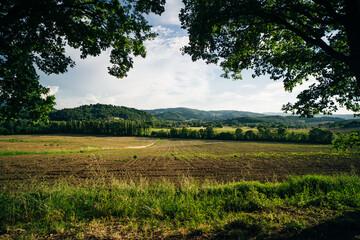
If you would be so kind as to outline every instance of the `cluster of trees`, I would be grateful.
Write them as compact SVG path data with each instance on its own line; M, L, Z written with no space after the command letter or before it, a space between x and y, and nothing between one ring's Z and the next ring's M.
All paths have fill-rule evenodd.
M29 114L30 118L37 120L46 118L55 103L55 97L50 94L49 89L40 84L38 70L46 74L56 74L65 73L70 67L74 67L75 63L66 53L66 46L80 50L80 57L97 56L103 51L110 48L110 64L108 68L109 74L120 78L126 77L127 73L133 66L133 56L146 57L144 42L153 38L157 35L152 30L144 15L151 13L160 15L164 10L165 0L126 0L118 1L96 0L92 1L84 0L39 0L35 1L21 0L9 0L0 3L0 120L15 119L22 113Z
M59 133L82 134L108 135L121 136L141 136L149 134L149 125L144 122L140 121L121 120L115 121L81 121L77 120L67 121L57 121L41 122L35 123L31 121L25 120L17 120L15 121L8 121L0 122L0 134L6 135L9 134L46 134Z
M205 127L209 126L220 127L220 128L224 126L239 127L247 126L248 127L255 128L259 125L265 125L272 128L276 128L283 125L287 126L287 128L306 128L310 125L321 125L328 124L325 126L331 126L332 123L336 124L345 120L337 117L324 117L306 118L302 118L295 116L262 116L258 117L250 116L245 117L240 117L222 120L203 122L205 121L180 121L158 120L152 121L153 127L163 128L169 127L173 127L178 128L183 126L188 127Z
M117 106L101 104L92 104L88 105L84 105L79 107L69 109L55 110L49 114L50 120L59 121L82 120L104 120L115 119L134 120L145 121L150 122L154 120L154 117L150 114L146 112L132 108L121 106Z
M360 128L360 120L347 120L345 121L344 121L333 123L326 124L327 127L332 128L340 128L344 129L351 128Z
M180 128L185 126L186 127L204 127L211 126L221 128L224 126L221 122L212 122L192 121L176 121L160 120L156 120L149 123L156 128L172 128L170 127Z
M306 118L302 118L295 116L265 116L261 117L242 117L230 119L225 120L221 121L222 124L232 126L239 126L247 124L259 124L277 126L284 125L288 126L301 127L306 127L308 123L309 124L317 124L325 122L338 122L343 121L343 119L335 117L326 117Z
M281 126L274 130L264 125L257 126L257 131L252 130L244 131L238 127L235 132L216 132L213 126L208 126L204 129L196 130L184 127L180 129L173 127L168 131L163 130L150 132L150 126L146 123L142 121L121 120L113 121L83 121L79 120L65 121L57 121L39 122L35 123L27 120L17 120L15 121L6 121L0 122L0 134L6 135L11 134L51 134L58 133L81 134L107 135L120 136L147 136L173 138L202 139L235 140L254 141L272 141L310 143L319 143L328 144L334 139L334 135L330 130L318 128L313 128L308 133L301 133L289 132L286 126Z
M360 33L360 4L358 0L315 0L311 1L237 0L225 0L221 1L207 0L183 0L184 6L179 16L182 26L189 33L189 44L183 48L183 52L190 55L193 61L200 60L219 65L223 68L225 77L240 79L242 70L249 69L254 70L253 78L267 74L274 80L283 80L285 90L292 92L295 87L313 78L316 82L297 96L297 102L285 104L282 110L304 116L313 116L320 113L327 114L338 110L338 105L356 113L360 113Z
M212 121L229 119L238 117L253 116L264 116L263 114L250 112L239 111L231 110L227 110L207 111L181 107L179 108L167 108L163 109L145 110L146 112L150 113L155 117L160 120L177 121L183 121L181 122L190 121L207 122Z
M337 150L347 151L350 149L354 149L358 152L360 152L360 132L352 132L351 134L345 135L338 135L338 137L334 140L332 146Z
M330 130L318 128L314 128L309 131L309 133L303 133L289 132L285 126L279 126L276 130L272 130L266 126L262 125L257 126L257 131L252 130L244 131L240 128L237 128L235 132L223 132L217 133L212 126L209 126L204 129L197 130L189 129L185 127L181 129L177 129L173 127L168 131L163 130L157 131L152 131L151 136L161 137L178 138L201 139L235 140L256 141L271 141L288 142L311 143L316 143L327 144L331 143L334 138L334 134Z

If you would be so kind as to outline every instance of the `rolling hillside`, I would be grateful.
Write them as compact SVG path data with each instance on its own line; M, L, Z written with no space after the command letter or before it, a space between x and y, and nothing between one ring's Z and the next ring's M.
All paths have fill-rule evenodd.
M160 120L179 121L206 121L223 120L232 118L243 117L260 117L265 115L257 113L241 111L226 110L212 111L208 111L186 108L165 108L165 109L143 110L151 114L155 117Z
M302 125L308 125L326 123L331 123L344 121L345 120L340 118L334 117L328 117L306 118L300 118L296 116L263 116L259 117L241 117L223 120L221 122L222 124L236 126L236 125L247 124L264 124L287 125L293 125L297 126Z
M284 124L289 125L293 124L296 125L302 124L321 123L336 122L344 120L335 116L319 116L315 118L299 118L295 116L271 116L264 114L242 111L226 110L208 111L186 108L169 108L149 110L140 110L126 107L101 104L91 104L78 107L59 110L55 110L49 114L50 120L60 121L81 120L110 120L114 119L135 120L143 121L147 122L160 120L167 121L179 121L183 122L190 121L215 122L220 122L227 125L236 125L248 123Z
M121 106L117 106L101 104L91 104L89 105L85 105L78 107L59 110L55 110L49 114L50 120L60 121L79 120L102 120L119 119L130 120L153 121L154 117L150 114L146 112L132 108L125 107Z

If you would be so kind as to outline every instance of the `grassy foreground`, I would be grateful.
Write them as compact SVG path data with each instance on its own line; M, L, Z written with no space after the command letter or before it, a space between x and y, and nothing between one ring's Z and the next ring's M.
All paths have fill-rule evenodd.
M79 184L75 184L68 180L59 181L54 184L45 183L37 184L25 184L17 189L4 187L0 192L0 239L35 239L39 238L54 239L160 239L329 239L360 239L360 177L355 175L328 176L309 175L301 177L290 177L285 181L277 183L242 182L223 184L218 184L207 182L200 184L191 179L184 178L180 187L166 181L150 184L146 181L135 182L98 178Z

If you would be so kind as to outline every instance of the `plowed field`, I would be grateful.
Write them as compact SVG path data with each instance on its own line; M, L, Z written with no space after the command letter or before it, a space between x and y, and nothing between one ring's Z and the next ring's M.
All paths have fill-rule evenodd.
M207 179L222 182L242 180L279 181L289 175L321 174L360 173L360 156L355 154L340 154L330 150L329 146L321 145L223 141L197 140L183 140L125 137L54 136L0 136L0 185L8 184L9 181L52 180L65 177L70 177L77 180L98 176L137 180L144 177L149 181L156 181L165 178L175 182L185 177L189 177L201 181Z

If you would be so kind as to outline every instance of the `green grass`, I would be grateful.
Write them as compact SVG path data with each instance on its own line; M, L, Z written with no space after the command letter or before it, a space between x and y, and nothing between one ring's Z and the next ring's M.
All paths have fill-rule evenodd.
M41 151L38 152L34 151L22 151L10 150L0 151L0 156L7 156L26 155L37 155L56 154L69 154L82 153L95 152L107 150L122 150L120 149L84 149L82 150L67 150Z
M70 150L63 150L43 151L26 151L8 150L0 151L0 156L7 156L26 155L38 155L57 154L67 154L86 153L104 151L109 151L126 150L130 148L91 148L91 146L85 146L90 148L90 149ZM154 145L153 143L151 146Z
M36 141L25 139L26 140L20 139L11 138L9 139L0 139L0 142L20 143L24 142L35 143L46 143L40 146L45 146L50 148L55 147L59 147L59 143L66 143L69 145L63 146L65 150L46 150L44 151L40 150L36 151L32 151L16 150L12 149L12 146L5 146L6 150L0 150L0 157L3 156L29 155L37 155L58 154L71 154L84 153L114 150L112 151L124 150L134 148L134 149L138 148L142 148L154 146L158 143L159 139L156 140L150 144L144 146L140 146L118 147L108 147L106 146L102 147L97 145L91 144L85 144L77 142L71 141L46 140L37 139ZM81 149L71 150L66 150L70 146L79 145ZM33 145L35 149L38 145Z
M46 183L25 185L20 189L3 188L0 192L0 233L8 232L8 238L34 238L48 236L52 234L60 239L66 237L86 238L90 233L94 237L105 229L109 229L107 233L109 238L121 233L124 238L158 238L166 236L185 236L192 237L200 235L223 237L227 239L238 239L263 238L312 233L312 229L320 224L330 224L343 216L351 216L360 227L358 215L360 210L360 177L353 175L329 176L308 175L303 177L289 177L286 181L279 183L241 182L218 184L207 182L200 184L190 179L184 179L179 187L165 180L151 184L145 180L138 182L99 178L75 185L63 180L52 184ZM360 235L360 228L355 228L351 236Z
M1 139L0 137L0 142L20 143L25 143L23 142L30 143L53 143L51 144L60 143L72 143L69 141L51 140L47 140L29 139L22 139L19 137L20 138Z

